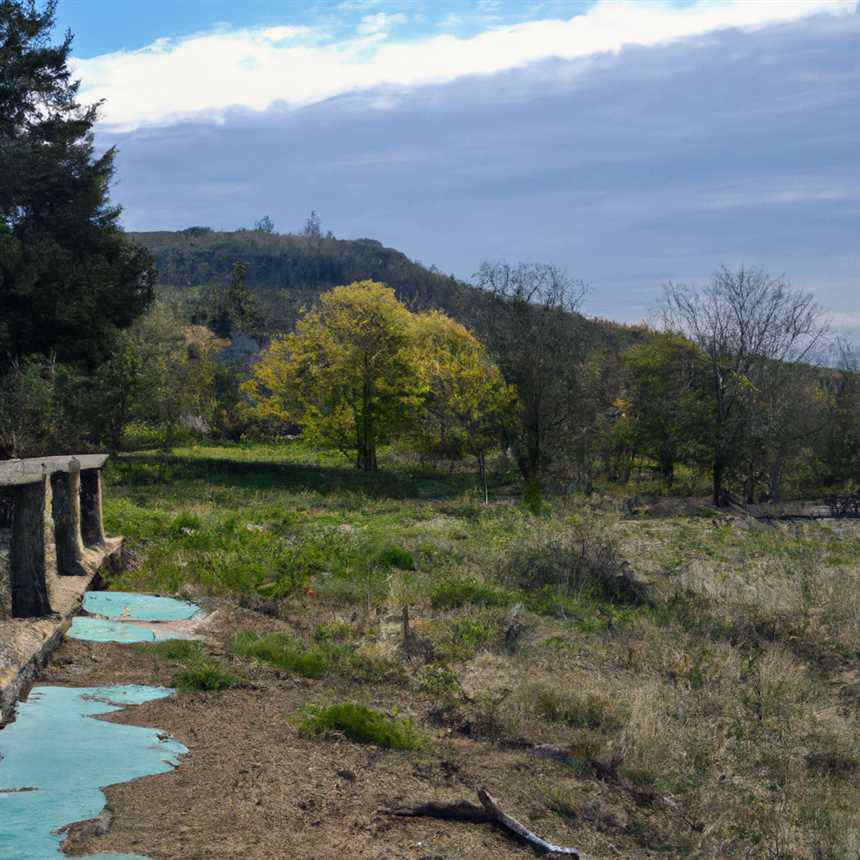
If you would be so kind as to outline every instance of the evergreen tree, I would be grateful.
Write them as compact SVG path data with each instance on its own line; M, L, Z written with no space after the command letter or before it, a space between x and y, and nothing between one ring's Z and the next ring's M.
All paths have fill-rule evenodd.
M0 366L23 354L39 353L92 368L109 355L117 330L127 327L151 300L154 274L148 252L126 240L118 224L120 209L110 204L107 193L114 170L115 149L95 155L93 132L100 104L83 106L77 101L79 84L72 79L68 64L73 36L68 32L60 44L50 44L56 0L37 6L35 0L0 0Z

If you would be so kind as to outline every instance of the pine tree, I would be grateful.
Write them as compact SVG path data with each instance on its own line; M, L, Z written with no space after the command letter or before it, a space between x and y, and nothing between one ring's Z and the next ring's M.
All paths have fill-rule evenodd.
M109 187L114 171L115 149L95 155L93 132L100 105L82 106L78 101L79 82L73 80L68 65L72 42L71 32L58 44L51 44L50 35L54 22L56 0L37 6L35 0L0 0L0 367L20 355L39 353L92 368L108 356L118 329L128 326L151 301L154 272L148 252L126 240L118 224L120 208L109 203Z

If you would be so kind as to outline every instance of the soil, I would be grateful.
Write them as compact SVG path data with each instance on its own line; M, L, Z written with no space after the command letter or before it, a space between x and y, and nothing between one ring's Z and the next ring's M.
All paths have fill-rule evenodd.
M475 788L484 786L506 810L550 842L577 847L591 857L644 857L642 846L625 833L626 814L609 790L589 806L600 810L601 826L552 815L541 798L548 787L577 785L569 766L526 749L512 749L438 729L431 751L402 753L336 739L304 738L287 718L306 703L361 696L347 681L311 680L279 671L246 668L247 686L226 691L179 694L112 714L105 719L160 729L186 745L190 751L176 771L106 788L108 826L79 827L66 850L75 855L112 851L144 854L153 860L328 858L414 858L418 860L453 860L457 858L528 858L534 852L491 824L394 817L385 810L428 802L476 801ZM85 686L133 683L169 686L173 670L166 662L140 647L66 640L37 683ZM217 654L233 630L252 626L259 630L285 627L284 623L249 610L221 604L210 626L210 646ZM373 705L408 713L415 707L408 690L386 684L373 690Z

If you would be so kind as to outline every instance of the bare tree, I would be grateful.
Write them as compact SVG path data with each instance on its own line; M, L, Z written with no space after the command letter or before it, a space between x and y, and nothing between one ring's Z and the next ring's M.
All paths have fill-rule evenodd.
M712 416L708 439L712 454L713 499L716 506L724 502L723 486L726 470L734 465L741 453L749 418L748 408L754 400L750 395L768 385L778 385L786 377L785 368L808 360L828 329L820 308L809 293L792 289L783 278L774 278L757 268L742 268L732 272L723 265L706 287L698 289L685 285L670 284L666 286L662 305L664 328L687 335L702 349L711 388Z
M474 277L475 285L490 293L478 324L496 362L508 382L516 386L521 403L521 436L516 440L520 470L526 478L536 478L549 465L549 451L556 445L568 426L576 408L576 364L581 357L583 340L581 320L574 315L585 293L585 287L556 266L534 263L484 262Z

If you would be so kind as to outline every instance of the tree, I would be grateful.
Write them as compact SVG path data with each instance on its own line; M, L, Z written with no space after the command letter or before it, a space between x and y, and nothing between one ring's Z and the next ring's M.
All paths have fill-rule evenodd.
M826 374L825 386L829 396L830 405L823 454L829 473L829 479L832 483L845 485L849 480L860 487L860 347L838 337L833 345L832 371Z
M534 479L549 466L552 449L561 445L576 410L576 384L577 362L582 356L583 340L575 312L584 294L583 283L570 279L559 267L543 264L519 263L515 265L485 262L474 278L475 284L489 293L479 320L480 330L487 340L491 354L508 382L516 387L521 405L521 431L516 440L520 468L525 478Z
M95 366L109 354L117 331L130 325L151 300L154 274L148 252L128 242L118 226L119 208L109 204L108 191L114 168L115 149L95 157L93 135L99 104L84 107L77 102L78 85L67 66L73 37L69 33L59 45L49 44L56 3L50 0L40 9L34 0L0 0L0 363L27 354L56 355L56 359Z
M252 377L242 388L253 399L259 414L297 423L308 435L347 453L355 452L357 468L367 471L377 470L377 447L407 427L414 418L426 391L424 374L416 347L413 315L396 299L393 290L370 280L336 288L322 295L318 307L305 314L291 335L274 339L255 366Z
M747 440L755 393L776 382L772 369L779 364L798 365L810 355L826 331L821 312L810 294L790 288L783 279L771 277L759 269L741 268L734 272L722 267L702 290L674 284L666 285L662 307L665 329L688 336L703 351L708 382L711 417L708 443L713 477L713 500L715 505L724 504L724 482L727 471L739 463Z
M269 215L265 215L254 223L254 230L266 234L274 234L275 230L275 226L273 221Z
M702 441L708 421L706 378L704 371L704 356L697 346L683 336L668 332L657 334L627 350L623 355L626 395L623 407L623 421L628 424L628 443L633 451L654 459L667 485L671 488L674 478L675 465L679 462L697 462L701 456Z
M484 497L488 501L486 469L486 453L498 444L505 431L515 424L519 404L514 387L506 384L500 372L490 359L483 345L465 327L438 311L418 315L416 320L418 349L425 368L428 389L416 427L418 443L423 450L457 459L468 453L477 459Z
M213 330L221 337L232 337L239 332L247 332L257 326L259 315L255 297L246 284L247 266L241 261L237 261L233 264L229 284L220 298L218 313L212 323Z

